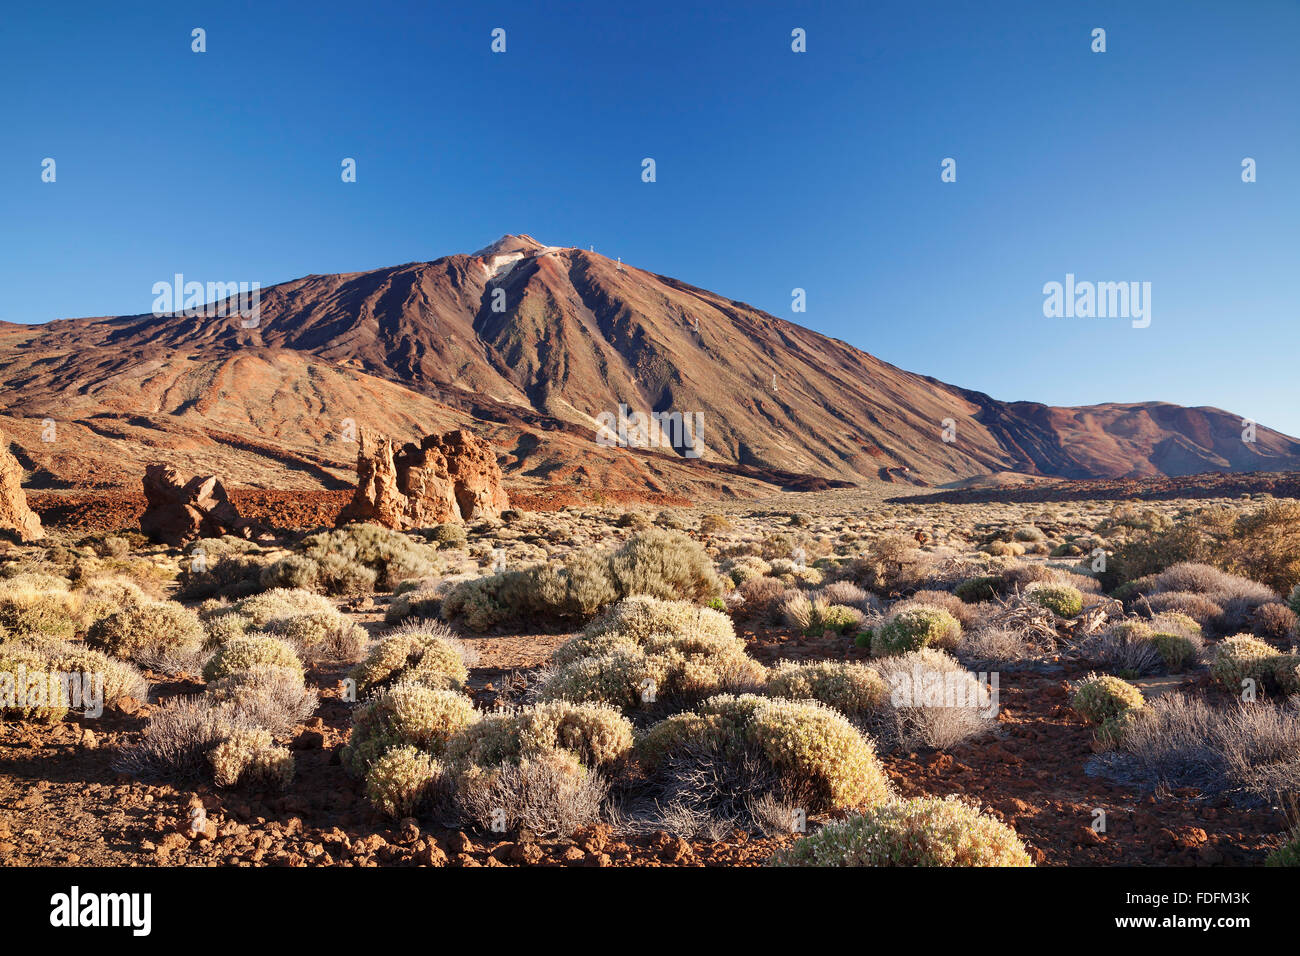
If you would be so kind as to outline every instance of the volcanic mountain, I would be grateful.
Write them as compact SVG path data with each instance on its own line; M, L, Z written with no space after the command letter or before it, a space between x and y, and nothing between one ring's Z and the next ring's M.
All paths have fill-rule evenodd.
M1255 443L1243 442L1241 417L1221 410L1149 403L1066 408L999 400L894 367L858 349L720 295L580 249L546 246L526 235L510 235L475 253L359 273L309 276L263 289L256 323L223 308L211 316L171 313L54 321L38 326L0 324L0 427L36 487L137 486L145 463L160 460L250 487L344 487L352 481L357 429L375 429L402 441L457 426L474 428L495 444L507 479L517 485L579 487L595 492L705 497L884 480L932 484L1003 472L1076 479L1300 469L1300 441L1258 426ZM694 413L695 442L678 436L657 448L623 449L596 440L621 413Z

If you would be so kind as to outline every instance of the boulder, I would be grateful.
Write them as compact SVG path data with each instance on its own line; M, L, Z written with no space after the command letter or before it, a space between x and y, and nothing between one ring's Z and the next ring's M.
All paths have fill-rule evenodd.
M44 535L39 517L30 508L21 485L22 467L9 451L7 443L0 437L0 530L14 531L22 542L40 540Z
M365 520L403 531L447 522L499 517L509 504L496 458L489 445L469 431L464 429L422 438L418 445L410 442L397 450L387 437L362 434L358 454L358 485L352 501L341 511L338 525Z
M142 532L155 542L176 546L201 537L219 537L228 533L250 538L254 523L241 517L237 509L229 500L222 484L215 476L196 476L184 482L175 467L159 464L148 465L142 482L147 505L140 522Z

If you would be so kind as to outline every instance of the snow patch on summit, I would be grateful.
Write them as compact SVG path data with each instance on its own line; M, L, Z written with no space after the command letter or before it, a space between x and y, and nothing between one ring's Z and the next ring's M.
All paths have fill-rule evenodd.
M474 257L481 260L489 281L508 273L522 260L558 251L561 247L547 246L543 245L528 235L505 235L488 246L474 253Z
M505 273L509 272L525 255L521 252L492 256L483 262L484 269L490 279L494 279Z

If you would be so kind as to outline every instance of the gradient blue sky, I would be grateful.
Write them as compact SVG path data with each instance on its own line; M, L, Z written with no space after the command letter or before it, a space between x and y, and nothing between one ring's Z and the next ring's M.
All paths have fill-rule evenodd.
M852 343L896 365L1007 399L1067 404L1153 400L1222 407L1300 436L1300 109L1300 2L1225 2L558 3L526 3L75 3L9 5L0 42L5 109L0 152L0 319L19 322L150 311L153 283L183 271L189 279L273 283L312 273L356 271L476 250L506 232L526 232L551 245L579 245L717 291ZM1070 272L1085 280L1152 282L1152 326L1135 330L1123 319L1044 319L1042 285ZM341 158L357 158L358 183L340 182ZM808 313L791 314L791 288L807 289ZM958 182L940 183L940 160L957 158ZM190 29L207 29L208 53L190 52ZM507 53L489 52L491 28L507 29ZM808 53L791 53L790 30L807 29ZM1241 183L1240 161L1257 159L1258 183ZM1108 52L1091 53L1090 30L1106 28ZM640 182L644 156L658 161L658 183ZM56 158L58 182L41 183L40 161Z

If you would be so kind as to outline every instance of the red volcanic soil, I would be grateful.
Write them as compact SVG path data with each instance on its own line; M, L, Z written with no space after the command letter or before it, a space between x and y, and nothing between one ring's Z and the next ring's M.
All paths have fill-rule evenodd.
M44 527L68 529L88 534L138 528L145 506L144 494L124 491L86 490L61 492L27 491L28 504L38 513ZM352 498L352 490L280 490L228 488L228 495L243 516L259 520L273 528L300 530L334 525L338 513ZM563 486L549 486L515 489L507 485L511 507L524 511L556 511L566 507L645 504L663 507L692 505L692 499L678 495L628 491L586 491Z
M94 491L40 492L28 491L28 503L39 515L44 527L63 528L87 533L137 529L146 504L143 494L123 491ZM339 511L352 497L352 491L272 491L256 489L228 489L228 495L243 516L263 520L274 528L298 529L332 526Z

